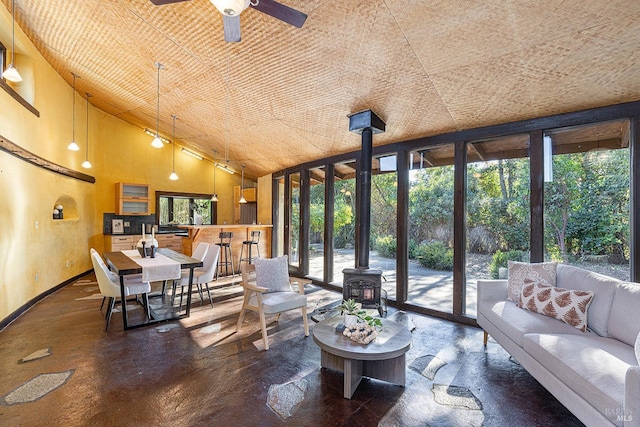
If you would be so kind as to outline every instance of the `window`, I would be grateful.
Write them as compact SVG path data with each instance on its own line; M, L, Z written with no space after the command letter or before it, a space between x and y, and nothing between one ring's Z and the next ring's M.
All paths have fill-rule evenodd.
M545 133L545 138L551 146L553 152L544 154L552 156L550 169L545 170L544 195L544 228L545 258L569 264L615 277L621 280L630 280L630 173L629 124L628 119L590 125L552 130Z
M505 278L508 260L521 261L529 261L530 223L530 181L529 134L521 134L482 141L467 143L466 228L466 293L465 314L476 317L477 287L477 280Z
M205 194L181 193L171 193L156 191L156 209L160 228L170 228L179 225L201 224L208 225L217 224L216 203L211 201L211 195Z
M309 246L309 276L320 280L324 280L324 247L325 241L324 237L325 217L325 180L326 176L324 166L310 170L310 211L309 232L310 239Z
M438 147L421 149L411 152L409 179L409 254L408 301L413 304L440 311L451 313L453 309L453 261L454 213L453 209L454 197L454 168L453 163L454 145L447 145Z

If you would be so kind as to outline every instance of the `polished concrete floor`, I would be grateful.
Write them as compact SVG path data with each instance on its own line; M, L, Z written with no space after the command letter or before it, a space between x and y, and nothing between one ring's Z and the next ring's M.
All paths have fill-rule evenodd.
M258 319L251 312L238 332L235 328L241 303L234 286L214 290L214 307L201 303L195 293L191 317L123 332L121 313L114 313L109 331L105 332L105 319L99 310L101 299L93 275L87 275L39 302L0 332L0 426L165 426L467 426L577 426L582 424L517 364L498 344L490 340L486 350L482 344L482 330L412 313L399 313L389 309L388 317L405 322L412 331L413 345L407 355L407 383L405 388L374 380L363 380L350 401L342 397L342 373L320 368L320 350L311 337L305 338L299 313L291 312L269 324L270 350L263 352ZM324 309L339 301L340 294L308 286L310 317L319 318ZM269 390L284 385L275 401ZM131 303L133 318L141 309Z

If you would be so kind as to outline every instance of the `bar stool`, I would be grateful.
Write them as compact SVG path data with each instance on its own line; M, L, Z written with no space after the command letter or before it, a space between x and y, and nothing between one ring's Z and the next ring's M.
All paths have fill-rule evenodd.
M259 245L259 241L261 232L257 230L251 231L250 240L243 241L242 244L239 261L241 266L242 262L244 261L251 265L253 260L252 253L252 249L255 244L257 252L259 258L260 256ZM248 250L248 257L243 257L243 253L246 246Z
M218 244L220 247L220 251L219 268L221 273L224 266L225 275L228 275L229 265L231 266L231 271L233 276L235 276L235 270L233 262L233 257L232 252L231 243L233 236L232 232L219 232L220 243Z

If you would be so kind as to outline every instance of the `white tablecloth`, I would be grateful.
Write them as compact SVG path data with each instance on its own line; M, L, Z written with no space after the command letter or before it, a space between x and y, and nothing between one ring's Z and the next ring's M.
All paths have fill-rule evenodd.
M122 252L142 267L142 281L147 282L167 280L179 279L181 275L180 263L177 262L157 252L154 258L147 257L143 259L137 250L123 250Z

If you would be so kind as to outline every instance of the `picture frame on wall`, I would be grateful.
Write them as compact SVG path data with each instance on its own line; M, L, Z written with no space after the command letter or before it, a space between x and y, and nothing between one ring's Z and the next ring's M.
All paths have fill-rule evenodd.
M112 219L112 234L123 234L124 232L124 226L123 219Z

